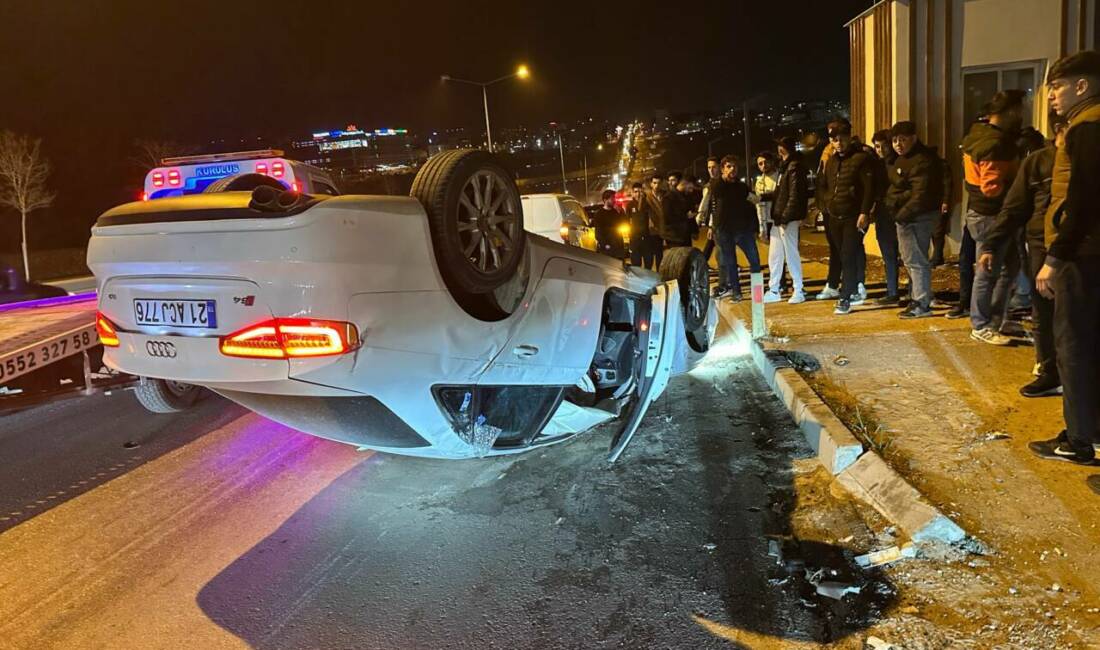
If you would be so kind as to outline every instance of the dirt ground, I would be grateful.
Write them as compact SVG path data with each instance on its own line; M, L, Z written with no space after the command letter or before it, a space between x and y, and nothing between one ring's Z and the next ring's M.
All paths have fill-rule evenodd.
M972 340L968 320L927 319L900 321L897 308L856 307L848 316L833 316L833 302L811 300L824 283L828 251L819 235L809 234L803 252L810 301L801 305L767 304L767 320L776 347L808 355L820 365L797 363L810 384L868 446L880 452L890 464L987 549L983 555L948 554L938 563L900 561L885 572L904 595L895 611L905 614L880 627L878 636L908 648L933 647L1100 647L1100 574L1095 568L1100 539L1100 500L1083 483L1090 470L1037 459L1025 448L1029 441L1053 437L1062 427L1060 398L1025 399L1016 390L1031 379L1034 351L1021 337L1012 347L1000 348ZM942 298L957 293L958 267L937 268L933 286ZM868 258L868 285L872 297L883 294L881 259ZM732 305L733 311L749 323L751 302Z

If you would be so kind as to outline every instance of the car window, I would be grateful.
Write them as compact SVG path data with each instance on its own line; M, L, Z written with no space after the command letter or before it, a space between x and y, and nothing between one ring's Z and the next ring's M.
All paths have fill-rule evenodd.
M339 195L339 192L333 187L327 183L318 181L319 182L315 182L316 191L314 192L317 194L325 194L335 196Z
M586 226L590 225L590 221L587 216L581 204L574 200L559 199L562 208L563 220L569 222L582 224Z

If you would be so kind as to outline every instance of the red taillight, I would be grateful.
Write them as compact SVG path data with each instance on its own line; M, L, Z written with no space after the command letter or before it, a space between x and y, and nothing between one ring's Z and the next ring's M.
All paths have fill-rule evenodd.
M143 192L141 195L141 200L143 201L147 201L149 200L149 196L147 192Z
M284 175L284 164L281 162L273 162L271 166L272 176L276 178L282 178Z
M260 162L256 164L255 169L255 173L267 175L268 171L268 164Z
M163 187L165 183L164 174L159 171L153 173L152 178L152 183L154 187Z
M118 347L120 344L115 326L101 313L97 311L96 320L96 330L101 343L107 347Z
M324 356L341 354L356 350L360 344L359 334L355 325L346 322L295 318L280 318L266 321L247 327L221 338L219 345L220 351L227 356L279 359Z
M170 170L167 175L167 179L168 185L172 186L176 186L180 185L181 179L179 170Z
M293 181L295 182L292 182L292 191L296 193L301 193L302 190L301 183L297 181Z

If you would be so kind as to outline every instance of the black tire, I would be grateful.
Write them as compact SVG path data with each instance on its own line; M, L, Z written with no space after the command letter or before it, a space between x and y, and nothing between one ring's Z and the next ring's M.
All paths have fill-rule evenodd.
M418 199L426 211L436 259L446 285L464 307L479 300L470 296L487 296L513 278L525 250L526 238L518 189L511 175L494 155L478 150L452 150L433 156L420 169L413 182L410 195Z
M268 186L284 192L287 188L274 178L259 173L243 173L226 177L213 182L204 189L202 193L211 193L235 191L251 191L260 186Z
M134 391L136 398L146 410L155 413L175 413L188 409L196 402L202 387L154 378L141 377Z
M663 281L677 280L685 328L690 345L698 352L706 352L709 346L707 331L707 318L710 300L709 289L708 265L701 251L693 247L675 247L665 251L659 271Z

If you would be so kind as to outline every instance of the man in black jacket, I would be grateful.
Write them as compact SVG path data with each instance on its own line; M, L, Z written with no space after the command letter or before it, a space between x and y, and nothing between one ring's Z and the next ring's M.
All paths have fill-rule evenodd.
M636 182L632 185L631 196L631 201L626 204L625 212L630 224L630 246L631 264L649 269L653 269L653 253L648 248L649 228L649 220L646 208L646 199L642 183Z
M828 137L836 152L828 160L817 184L819 202L829 213L828 226L832 231L834 241L840 250L842 279L840 295L833 313L841 315L850 313L852 300L858 296L859 252L863 245L862 238L870 223L870 215L874 202L874 173L869 153L860 145L853 140L850 125L846 120L835 120L828 125Z
M663 178L658 174L654 174L648 179L649 187L644 194L644 200L641 205L642 218L646 221L648 234L644 241L644 249L648 254L646 268L652 269L659 269L663 256L664 242L661 235L663 221L662 200L665 192L662 188Z
M789 304L797 304L805 301L802 270L799 247L799 229L807 214L808 190L808 179L801 153L790 138L785 138L777 145L777 152L780 158L779 177L770 211L771 223L769 245L770 288L764 299L765 303L779 301L784 264L789 271L794 285Z
M905 319L921 318L931 316L932 289L931 284L931 268L928 256L929 247L942 202L943 181L940 175L942 169L937 155L917 139L916 126L912 121L900 121L891 128L892 145L897 157L887 169L889 184L884 201L895 222L902 258L909 274L912 300L899 317Z
M661 231L661 235L668 247L691 246L691 218L689 214L694 206L689 196L692 190L690 183L678 172L674 172L669 175L670 189L661 200L661 204L663 219Z
M711 208L713 216L712 234L717 244L720 262L720 269L724 269L725 282L729 290L721 295L730 295L735 302L741 300L740 281L737 267L736 248L740 248L749 264L750 272L759 272L761 268L756 241L757 220L755 207L749 200L749 187L738 178L739 167L737 158L729 154L721 160L721 180L711 187Z
M1048 249L1046 261L1035 279L1040 294L1055 301L1054 328L1058 367L1063 386L1063 413L1067 428L1054 439L1030 443L1029 448L1040 457L1095 466L1096 445L1100 445L1100 52L1084 51L1062 58L1052 66L1047 76L1048 98L1052 109L1069 120L1065 149L1057 151L1052 175L1051 202L1045 217L1045 239ZM1089 483L1100 494L1100 484Z
M899 252L898 231L892 214L885 201L889 180L887 170L894 162L897 156L892 145L892 135L890 129L884 129L875 133L872 138L873 147L877 158L874 162L876 185L876 201L874 211L874 220L876 231L876 238L884 264L887 291L885 296L876 299L875 305L890 306L899 304L898 288Z
M1035 277L1041 269L1047 253L1044 237L1044 219L1051 199L1051 181L1056 149L1063 148L1067 123L1065 119L1055 114L1049 120L1054 130L1055 138L1054 143L1030 154L1024 161L1006 197L996 221L986 236L994 250L1013 238L1021 227L1025 228L1031 276ZM1036 326L1035 346L1037 378L1019 390L1024 397L1039 397L1060 394L1061 382L1058 371L1053 329L1054 303L1034 290L1031 296L1033 315ZM979 257L978 264L987 269L992 269L994 255L990 252Z
M592 216L597 244L599 251L610 256L622 259L626 253L620 227L626 220L623 214L615 206L615 191L607 188L602 194L601 199L602 203Z

